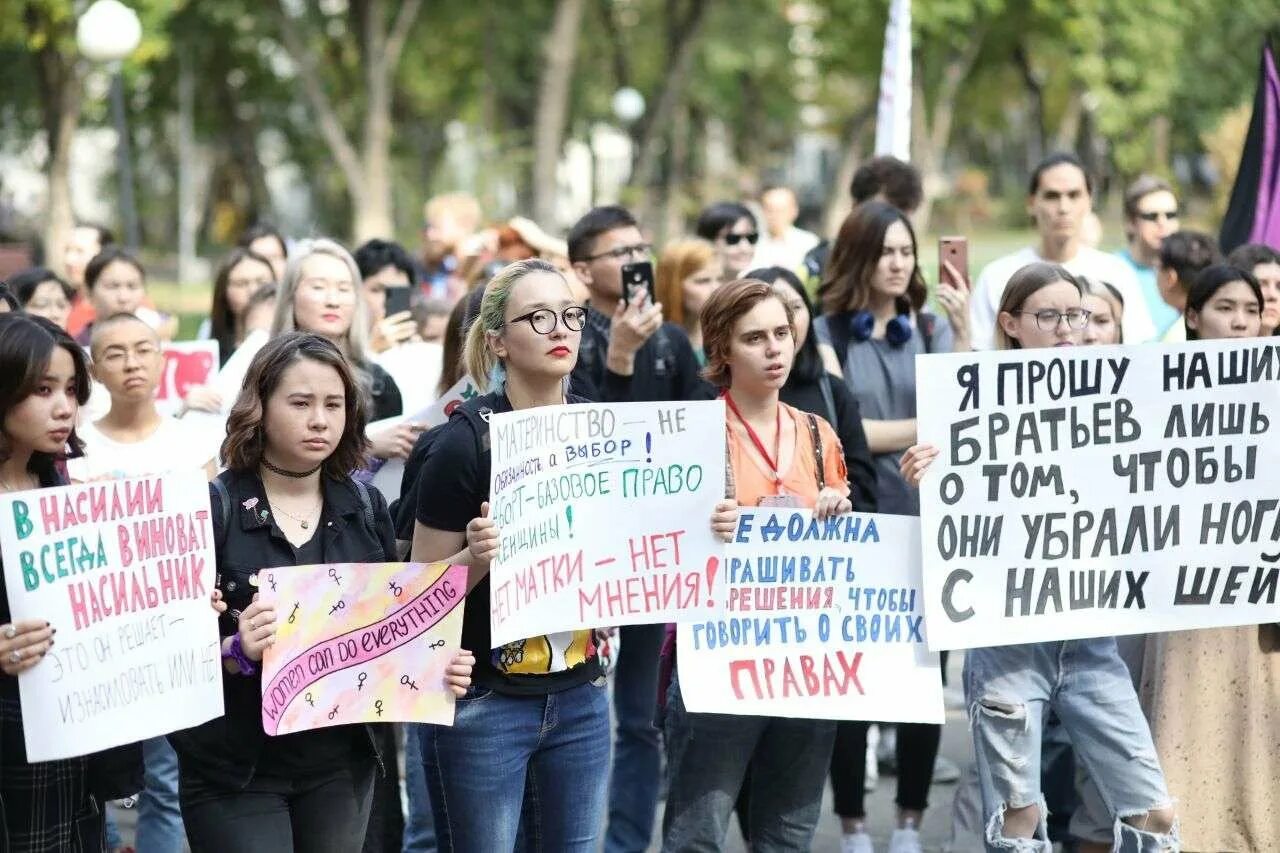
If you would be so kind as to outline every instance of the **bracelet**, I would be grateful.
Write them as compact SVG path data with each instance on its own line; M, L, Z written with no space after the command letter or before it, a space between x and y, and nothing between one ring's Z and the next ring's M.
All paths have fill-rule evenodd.
M252 661L248 659L244 652L239 635L237 632L233 637L229 647L222 650L222 659L232 659L240 670L239 674L247 676L255 673L256 669Z

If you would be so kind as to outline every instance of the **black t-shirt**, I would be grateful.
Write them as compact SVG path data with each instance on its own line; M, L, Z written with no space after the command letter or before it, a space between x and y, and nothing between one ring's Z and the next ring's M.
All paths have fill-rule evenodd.
M572 631L530 638L491 649L490 616L490 582L486 575L466 597L461 645L475 654L477 663L472 676L476 686L514 695L541 695L565 690L591 680L603 674L590 630ZM424 526L443 531L464 532L468 523L480 514L481 503L488 500L491 464L487 431L478 435L471 419L456 411L428 454L421 471L416 518ZM495 413L512 411L505 394L494 392L464 403L473 413L488 409Z

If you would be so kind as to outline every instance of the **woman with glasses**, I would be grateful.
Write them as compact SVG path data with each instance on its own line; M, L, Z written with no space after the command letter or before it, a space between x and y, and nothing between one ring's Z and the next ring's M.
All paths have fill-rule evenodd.
M814 333L826 351L830 368L841 373L860 409L867 441L876 465L876 504L881 513L919 515L918 494L903 481L899 468L899 454L916 441L916 355L924 353L968 350L968 285L940 285L936 295L947 316L938 316L925 309L927 291L919 261L915 234L905 214L887 203L870 201L858 206L844 221L835 242L820 295L824 314L814 321ZM898 814L892 844L894 853L920 851L918 830L933 779L942 726L925 724L898 724L896 744ZM846 721L839 724L831 771L836 813L841 820L845 851L870 853L872 842L865 823L867 721Z
M501 645L475 663L472 688L457 703L452 727L422 725L418 732L440 848L460 853L486 853L523 847L560 853L584 853L597 849L609 774L609 709L604 677L592 630L578 630L528 638ZM413 561L446 561L470 566L462 641L491 650L489 564L498 551L499 529L489 517L490 457L487 420L492 413L586 402L567 392L567 382L576 362L587 309L577 304L563 275L551 264L537 259L513 263L498 273L485 289L479 313L467 332L463 356L468 372L487 393L462 404L444 427L422 467L412 552Z
M1054 712L1068 733L1077 757L1097 786L1113 824L1115 849L1150 851L1179 850L1175 812L1150 732L1126 667L1112 637L971 649L965 661L965 692L981 785L987 850L1049 851L1047 813L1041 788L1041 734L1044 721ZM1003 294L997 317L997 349L1040 349L1080 345L1090 314L1084 306L1085 288L1061 266L1037 261L1015 272ZM915 445L902 457L901 472L906 481L915 488L940 451L931 445Z
M741 204L732 202L721 202L705 208L698 217L695 228L696 235L713 244L722 266L723 281L731 281L740 277L752 265L759 236L759 231L754 217L750 210Z

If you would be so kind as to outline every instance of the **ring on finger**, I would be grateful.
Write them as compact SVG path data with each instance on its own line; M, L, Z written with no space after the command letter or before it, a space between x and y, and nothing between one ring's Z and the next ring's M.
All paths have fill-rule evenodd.
M12 640L17 634L17 628L12 624L8 624L4 630L4 635L6 639Z
M9 656L10 660L14 663L18 663L22 660L23 654L22 650L13 650Z

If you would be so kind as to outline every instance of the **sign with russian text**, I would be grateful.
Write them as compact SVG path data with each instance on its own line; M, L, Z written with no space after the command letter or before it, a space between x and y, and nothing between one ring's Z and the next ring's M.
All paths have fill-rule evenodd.
M195 471L0 495L0 540L8 599L14 620L35 619L49 622L59 633L46 659L18 676L28 760L35 762L72 757L198 725L223 713L219 633L210 601L216 572L207 483L201 472Z
M689 711L803 718L942 723L945 715L938 655L927 650L920 577L918 518L904 516L847 514L818 522L810 510L743 510L734 541L725 547L713 617L678 625L677 658L681 697Z
M1205 341L1163 346L1065 348L930 356L917 358L919 439L941 449L921 484L925 592L931 647L946 649L1280 621L1280 498L1275 487L1280 445L1273 434L1280 412L1280 352L1270 339Z
M164 364L156 395L157 409L166 414L177 414L190 387L208 384L218 371L220 349L217 340L199 340L197 341L167 342L162 344Z
M323 565L266 569L258 574L259 596L275 603L277 638L264 655L262 685L262 724L268 736L351 723L417 722L452 725L455 698L444 682L446 669L459 649L467 578L466 566L389 563Z
M369 424L366 430L367 435L375 435L380 429L397 425L410 420L427 430L446 422L456 408L464 402L479 395L479 390L470 376L464 376L430 405L412 416L398 416ZM389 459L384 461L372 478L371 484L381 492L389 503L399 499L406 463L401 459Z
M604 626L668 622L709 613L721 545L709 531L712 511L725 492L725 421L723 401L674 403L589 404L547 407L492 415L490 422L492 457L490 514L501 530L499 555L491 567L491 628L494 645L554 632Z

